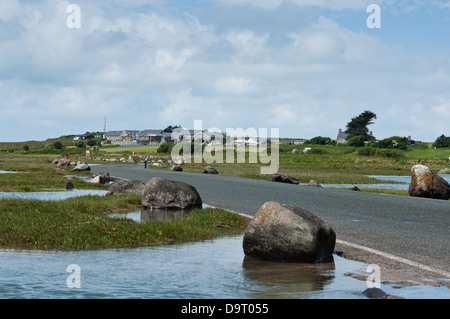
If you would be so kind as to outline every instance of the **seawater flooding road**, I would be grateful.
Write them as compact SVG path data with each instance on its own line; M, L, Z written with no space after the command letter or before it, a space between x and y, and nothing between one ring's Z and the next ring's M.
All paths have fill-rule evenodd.
M204 203L210 205L248 215L254 215L264 202L271 201L299 206L318 216L330 225L336 231L338 243L349 249L360 248L370 256L366 262L378 263L375 257L385 257L395 264L402 263L405 268L411 267L433 272L437 278L449 279L450 269L449 239L450 221L450 201L435 200L409 197L320 188L279 183L227 176L196 173L174 172L168 170L144 169L143 165L113 164L92 166L94 171L101 172L108 171L110 175L147 182L154 176L189 183L197 189Z

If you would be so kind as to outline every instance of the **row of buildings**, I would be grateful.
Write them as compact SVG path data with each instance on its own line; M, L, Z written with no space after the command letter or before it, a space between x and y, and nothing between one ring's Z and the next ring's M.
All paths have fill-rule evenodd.
M128 145L143 145L158 146L161 142L174 143L184 141L188 138L192 141L200 142L208 144L215 143L223 144L224 134L221 132L210 132L207 130L196 130L176 129L172 132L164 132L163 130L155 129L148 129L146 130L134 130L112 131L106 132L103 136L104 139L112 141L111 143L123 146ZM254 137L255 138L248 138L244 140L236 140L233 142L249 145L263 144L269 142L270 144L270 139Z

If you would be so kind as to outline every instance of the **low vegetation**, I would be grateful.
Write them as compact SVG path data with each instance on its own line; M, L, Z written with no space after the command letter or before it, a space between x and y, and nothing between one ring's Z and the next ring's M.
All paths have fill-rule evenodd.
M113 218L109 216L114 213L123 213L139 209L140 205L140 194L105 196L86 196L59 201L47 201L16 199L0 199L0 247L7 248L76 250L121 247L133 247L208 239L234 231L242 231L246 224L246 220L238 215L219 209L210 208L192 211L183 217L166 222L155 222L139 223L127 218Z

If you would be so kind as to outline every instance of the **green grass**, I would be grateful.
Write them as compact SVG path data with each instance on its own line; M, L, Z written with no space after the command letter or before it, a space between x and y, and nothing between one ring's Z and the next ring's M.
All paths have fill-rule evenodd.
M119 247L134 247L177 242L181 242L213 238L231 231L242 231L246 224L246 220L238 215L219 209L206 209L193 211L181 218L165 222L158 222L138 223L129 219L108 217L111 214L132 211L140 207L140 194L131 194L127 195L116 195L107 197L95 196L87 196L59 201L45 201L14 199L0 199L0 247L7 248L36 249L56 249L69 250L92 249Z
M90 174L87 171L79 172L74 172L72 167L60 167L67 171L55 173L52 170L58 166L50 163L54 157L39 157L35 158L27 157L17 157L13 158L7 157L0 157L0 170L7 171L15 171L21 173L9 174L0 174L0 191L40 191L48 189L58 190L59 189L64 189L66 183L70 179L66 175L71 175L86 176ZM85 189L87 188L102 189L108 188L105 185L88 183L77 178L70 178L75 187Z

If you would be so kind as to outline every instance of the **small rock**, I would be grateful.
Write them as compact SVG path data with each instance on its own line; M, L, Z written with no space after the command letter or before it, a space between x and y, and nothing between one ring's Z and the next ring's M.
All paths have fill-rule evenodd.
M210 166L207 166L203 171L202 173L207 174L218 174L218 171L214 168Z
M74 187L73 183L71 181L67 181L65 187L66 190L72 190Z
M323 187L315 180L310 180L308 184L308 186L317 187Z
M171 167L171 170L174 171L183 171L182 167L178 165L175 165Z
M384 298L388 295L385 292L378 288L374 287L372 288L368 288L362 293L365 295L369 298L380 299Z
M277 182L287 183L294 184L299 184L299 181L297 177L291 175L280 173L275 173L274 175L273 173L272 181Z
M360 191L360 189L356 186L353 187L349 190L356 191Z

